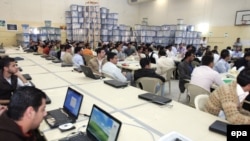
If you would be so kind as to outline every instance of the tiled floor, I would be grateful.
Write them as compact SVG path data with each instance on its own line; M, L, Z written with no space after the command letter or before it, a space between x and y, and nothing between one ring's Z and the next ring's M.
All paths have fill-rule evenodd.
M166 92L166 97L173 99L173 100L178 101L179 93L180 95L179 84L179 80L171 80L171 94L169 94L169 85L167 82L165 86L166 86L166 90L167 94ZM181 95L179 103L180 102L184 104L187 104L187 96L186 92L182 94Z

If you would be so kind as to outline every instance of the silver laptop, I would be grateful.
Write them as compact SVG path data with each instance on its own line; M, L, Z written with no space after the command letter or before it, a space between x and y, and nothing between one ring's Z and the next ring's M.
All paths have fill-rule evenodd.
M81 132L72 136L69 136L61 139L58 141L117 141L120 130L122 125L121 121L120 121L96 105L93 105L86 130L86 134Z
M68 123L74 123L77 119L79 115L79 111L80 111L83 98L83 95L78 92L75 90L69 87L68 88L64 103L63 108L56 109L54 110L48 111L46 116L44 118L47 123L51 128L55 128L63 124Z

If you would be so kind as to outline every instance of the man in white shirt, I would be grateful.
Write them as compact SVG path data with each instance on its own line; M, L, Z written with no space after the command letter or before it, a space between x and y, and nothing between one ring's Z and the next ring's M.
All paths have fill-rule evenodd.
M84 61L82 56L81 53L82 48L80 47L75 47L74 53L75 53L72 59L73 65L78 69L80 69L80 66L83 65L84 65Z
M167 57L174 58L175 56L175 54L173 50L172 51L172 47L173 46L169 45L167 46L166 47L166 53Z
M4 57L6 58L1 59L0 62L1 69L0 72L0 104L8 104L13 92L19 87L26 86L31 86L31 84L25 79L21 73L20 73L14 58Z
M122 61L125 60L126 55L125 54L122 50L123 43L122 45L122 43L118 43L115 45L115 49L112 50L112 52L116 53L118 58L118 61Z
M159 56L159 58L156 64L157 65L156 72L156 73L160 75L166 79L167 73L168 70L175 67L175 64L173 59L169 57L166 57L166 51L164 49L160 49L158 54Z
M213 84L215 84L219 86L224 84L224 83L221 78L219 74L219 73L212 69L214 65L213 60L213 56L209 55L206 55L202 57L202 65L198 67L196 67L193 71L191 75L191 79L190 83L201 87L210 92L210 89Z
M223 49L221 52L221 57L219 61L217 62L216 63L214 67L215 70L219 73L224 73L228 72L228 71L230 68L230 64L228 62L230 59L230 54L228 50L227 49Z
M108 62L103 65L102 70L103 73L108 75L115 79L116 80L123 82L127 82L127 78L124 76L127 74L123 73L122 73L121 69L119 69L116 65L118 61L118 58L116 54L112 52L111 52L107 54L107 58Z

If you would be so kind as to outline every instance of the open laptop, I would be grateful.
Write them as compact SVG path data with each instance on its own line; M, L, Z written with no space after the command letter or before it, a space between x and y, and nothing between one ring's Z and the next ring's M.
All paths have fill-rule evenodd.
M216 121L212 123L209 127L209 130L215 132L226 136L227 134L227 126L228 124L224 122L217 120Z
M78 117L82 102L84 96L75 90L69 87L68 88L64 103L63 108L61 108L53 110L47 112L47 116L44 118L47 123L51 128L55 128L63 124L68 123L74 123Z
M84 141L117 141L118 136L122 125L121 121L120 121L105 111L99 107L95 105L93 105L90 117L89 118L88 124L86 129L86 133L83 133L81 132L75 135L68 137L63 138L58 141L71 141L75 140Z
M104 80L104 83L113 87L118 88L127 87L128 85L129 84L125 82L121 82L117 80Z
M138 98L153 102L154 103L161 105L164 105L172 101L173 100L165 97L150 93L146 93L144 94L138 95Z
M90 67L84 66L82 65L80 66L82 71L85 75L87 77L94 79L100 79L101 77L104 78L103 76L98 75L94 74Z

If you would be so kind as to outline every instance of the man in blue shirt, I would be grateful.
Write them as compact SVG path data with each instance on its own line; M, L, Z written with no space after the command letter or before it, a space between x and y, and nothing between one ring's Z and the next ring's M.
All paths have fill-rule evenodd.
M218 62L217 61L214 67L214 71L215 70L219 73L224 73L228 72L228 71L230 68L230 64L228 62L230 59L230 53L227 49L223 49L221 52L220 58Z

